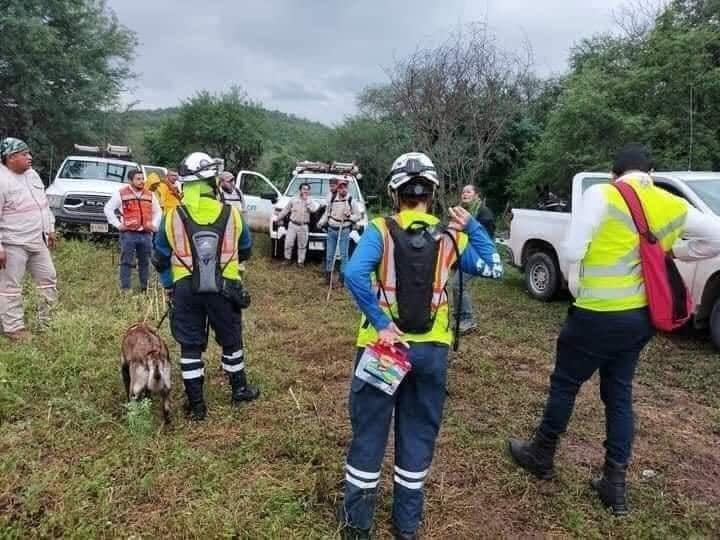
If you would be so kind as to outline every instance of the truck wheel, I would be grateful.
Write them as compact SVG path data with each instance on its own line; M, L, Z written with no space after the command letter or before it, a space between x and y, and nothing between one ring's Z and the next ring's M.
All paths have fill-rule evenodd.
M559 288L559 269L553 257L546 253L542 252L538 252L531 255L528 259L525 266L525 279L526 287L531 296L542 301L549 301L554 298Z
M715 302L711 313L709 326L710 334L712 340L716 348L720 349L720 297Z

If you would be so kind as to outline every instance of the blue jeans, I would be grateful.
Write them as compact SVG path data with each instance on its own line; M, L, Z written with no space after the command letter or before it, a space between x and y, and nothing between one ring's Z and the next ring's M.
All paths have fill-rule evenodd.
M326 243L326 271L329 272L332 270L336 254L336 248L338 248L341 260L340 265L340 272L343 276L348 258L350 227L346 226L341 230L328 227ZM340 234L339 247L338 244L338 235Z
M354 376L351 385L349 408L353 434L347 457L343 508L345 521L353 527L369 530L372 526L378 485L391 422L394 414L395 438L394 482L392 520L396 527L404 533L413 533L418 527L422 518L424 501L424 483L428 475L441 422L446 392L448 346L442 344L428 343L411 343L409 355L412 367L394 395L390 396ZM357 359L363 354L360 349Z
M602 313L571 307L568 317L557 341L556 364L550 380L550 392L539 431L548 437L555 437L565 432L573 410L576 396L580 388L595 372L599 370L601 398L605 406L606 426L606 439L604 443L608 457L620 464L627 464L630 458L634 433L634 421L632 403L632 384L640 353L654 334L647 309Z
M148 288L149 264L152 247L152 233L148 232L135 232L127 231L120 233L120 246L121 250L120 261L120 285L121 289L130 289L131 285L131 271L136 259L137 260L140 288L144 290Z
M461 298L458 298L459 294L459 279L460 273L456 271L452 278L451 284L453 295L452 316L454 319L459 305L460 311L460 321L471 322L474 320L472 300L469 293L470 283L476 276L463 272L462 276L463 282L463 293Z

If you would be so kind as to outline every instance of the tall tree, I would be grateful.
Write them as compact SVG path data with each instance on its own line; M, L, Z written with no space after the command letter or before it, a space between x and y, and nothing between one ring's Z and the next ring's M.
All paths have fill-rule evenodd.
M522 104L522 87L530 61L500 49L496 44L494 38L484 25L474 24L465 27L440 46L429 49L419 50L394 66L389 72L391 82L387 88L372 88L364 94L364 108L373 114L385 109L388 116L403 119L410 128L413 149L429 153L446 181L441 185L440 202L447 205L448 194L457 192L464 183L477 182L482 172L487 169L487 157Z
M164 121L158 129L147 133L145 137L145 145L153 162L170 165L177 165L188 152L203 151L224 159L226 168L232 170L254 167L263 152L263 142L264 126L262 109L248 99L246 95L238 88L233 89L220 95L214 95L204 91L184 102L178 109L177 114Z
M717 170L720 166L720 110L716 105L720 100L720 0L674 0L648 25L631 24L633 31L626 31L624 36L601 36L581 42L573 52L570 75L566 79L557 105L552 109L542 136L533 146L528 166L513 180L513 190L518 201L529 203L533 197L535 184L549 183L556 192L569 194L571 176L582 170L608 170L614 153L622 144L638 140L652 147L658 169L674 169Z
M102 0L5 0L0 11L0 119L0 136L12 135L27 138L32 145L39 168L48 167L51 153L60 154L69 150L74 142L98 142L98 131L107 110L117 106L118 98L132 76L130 65L136 43L135 34L119 24L114 14Z

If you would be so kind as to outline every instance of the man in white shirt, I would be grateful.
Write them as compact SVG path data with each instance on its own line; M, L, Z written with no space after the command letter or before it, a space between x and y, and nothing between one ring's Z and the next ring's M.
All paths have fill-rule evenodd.
M510 452L516 463L542 480L554 477L554 458L560 435L566 431L574 406L576 396L582 385L597 371L600 376L600 392L606 414L605 464L602 475L590 483L604 504L616 515L626 515L626 470L630 460L634 433L632 402L633 379L640 354L655 332L650 319L640 256L639 236L627 205L615 185L603 184L591 187L584 193L582 207L575 214L564 255L574 267L569 278L571 290L576 299L558 339L555 366L550 381L550 390L542 419L531 441L509 439ZM648 150L643 145L629 144L620 151L613 167L613 178L631 187L640 199L651 230L663 249L681 260L697 260L720 254L720 219L702 214L682 199L654 186L651 176L652 161Z
M43 184L38 174L32 168L32 157L28 145L19 139L8 137L0 142L0 231L0 319L5 337L15 341L25 340L31 336L25 327L23 307L22 284L26 269L37 284L39 293L38 316L41 331L46 329L50 321L50 309L57 300L57 280L55 268L49 250L54 248L56 243L55 220L46 198Z
M108 223L120 231L120 245L121 249L120 264L120 286L122 290L129 290L131 286L131 270L137 258L140 287L142 291L147 290L153 233L158 231L162 216L162 210L157 199L145 186L145 179L141 170L131 169L127 176L129 183L120 188L105 205L104 210Z

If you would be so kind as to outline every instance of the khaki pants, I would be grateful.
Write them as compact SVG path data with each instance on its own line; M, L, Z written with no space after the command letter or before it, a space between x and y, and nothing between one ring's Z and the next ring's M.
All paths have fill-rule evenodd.
M57 277L53 262L48 248L44 246L29 248L12 245L5 245L6 259L6 267L0 271L0 320L4 332L14 332L25 328L22 292L23 280L26 270L29 271L38 288L40 298L38 304L38 317L41 328L45 328L49 325L51 306L57 302Z
M297 238L298 248L298 263L303 264L305 260L306 256L309 237L309 225L297 225L293 222L289 222L287 232L285 237L284 252L285 259L290 260L292 255L292 250Z

